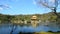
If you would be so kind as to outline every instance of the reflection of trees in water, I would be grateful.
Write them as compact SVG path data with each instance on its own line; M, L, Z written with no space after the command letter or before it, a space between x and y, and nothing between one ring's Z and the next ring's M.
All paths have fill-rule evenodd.
M36 32L26 32L28 33L22 32L17 33L20 34L34 34Z
M54 28L60 29L60 23L58 22L42 22L38 24L40 25L38 26L44 25L42 26L47 26L47 27L55 29Z
M57 24L57 22L45 22L47 23L43 22L39 24L37 24L35 28L39 26L44 25L42 26L47 26L51 29L59 29L60 25ZM17 25L12 25L12 29L10 33L11 34L17 29ZM25 27L23 26L29 27L29 26L34 27L31 25L27 26L29 25L23 25L21 26L20 24L19 27ZM42 25L40 25L40 24L41 24Z
M13 23L12 28L10 34L14 34L12 33L17 29L17 25L14 25Z
M60 29L60 25L56 24L59 22L49 22L48 25L49 28L54 29Z

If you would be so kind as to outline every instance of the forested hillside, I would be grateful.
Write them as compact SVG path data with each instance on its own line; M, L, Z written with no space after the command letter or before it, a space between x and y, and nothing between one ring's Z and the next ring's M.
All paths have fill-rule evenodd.
M48 12L50 13L40 14L33 14L29 15L31 14L27 15L21 15L23 14L19 15L8 15L0 14L0 22L4 23L6 21L11 22L9 21L18 20L23 20L21 21L28 20L29 21L33 15L37 16L39 20L41 20L43 22L47 21L45 20L51 21L55 21L56 23L57 16L52 12ZM60 13L58 13L59 14L60 16Z

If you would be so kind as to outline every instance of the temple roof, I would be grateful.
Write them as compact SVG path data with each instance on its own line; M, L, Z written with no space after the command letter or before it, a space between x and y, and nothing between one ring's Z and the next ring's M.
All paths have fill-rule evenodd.
M35 15L30 18L32 19L37 19L37 15L36 17Z

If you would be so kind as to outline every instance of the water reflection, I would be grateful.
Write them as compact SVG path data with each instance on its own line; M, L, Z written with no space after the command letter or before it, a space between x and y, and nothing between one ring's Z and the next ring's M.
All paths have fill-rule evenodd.
M11 25L7 24L9 25L0 25L0 34L10 34L10 33L13 27L13 34L16 34L20 32L39 32L43 31L48 32L46 31L51 31L55 32L60 31L59 27L55 26L56 27L51 26L39 25L35 27L31 25L30 26L26 26L14 25L14 28L13 25L9 24Z

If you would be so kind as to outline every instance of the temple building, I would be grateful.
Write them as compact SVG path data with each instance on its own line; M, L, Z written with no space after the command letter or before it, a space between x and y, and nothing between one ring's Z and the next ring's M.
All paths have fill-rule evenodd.
M34 15L34 16L31 17L31 23L34 27L35 26L37 25L39 21L38 17Z

